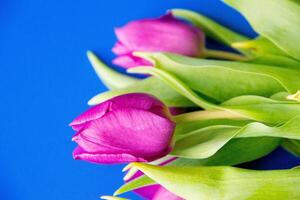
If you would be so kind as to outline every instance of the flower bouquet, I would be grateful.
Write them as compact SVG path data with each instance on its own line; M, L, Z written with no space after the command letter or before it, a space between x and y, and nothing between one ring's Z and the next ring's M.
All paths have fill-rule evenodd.
M93 106L74 120L70 125L77 132L72 138L78 145L73 153L73 158L99 164L107 164L130 163L124 168L125 176L125 184L118 189L113 196L102 196L103 199L120 200L125 198L117 197L128 191L134 191L146 199L161 200L200 199L225 200L282 200L293 200L300 199L300 171L298 167L282 170L250 170L233 166L261 158L280 146L296 156L300 156L300 8L300 2L296 0L225 0L225 2L244 15L253 28L259 35L255 38L247 38L196 12L180 9L169 10L166 15L153 19L145 19L131 22L123 27L115 29L118 40L112 50L117 56L112 62L126 69L129 74L142 74L144 78L139 78L126 74L120 73L105 65L96 55L89 51L88 57L98 76L110 90L95 96L88 103ZM230 47L233 51L224 51L208 49L205 44L205 37L210 38Z

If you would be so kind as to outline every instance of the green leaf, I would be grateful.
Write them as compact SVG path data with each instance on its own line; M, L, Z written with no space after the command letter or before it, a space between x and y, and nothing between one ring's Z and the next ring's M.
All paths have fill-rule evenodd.
M132 84L138 84L140 81L140 79L134 78L124 74L118 72L109 67L100 60L93 52L89 51L88 50L87 55L89 60L95 71L102 82L110 89L116 89L123 88Z
M232 46L239 49L247 49L253 51L253 54L267 54L278 55L287 56L287 54L270 41L267 39L261 36L259 36L254 39L246 41L233 43Z
M219 150L227 143L234 138L264 137L275 137L282 138L295 139L300 140L300 116L297 116L284 124L278 127L271 127L261 123L255 122L250 123L242 127L235 126L229 125L214 125L199 129L183 135L176 140L175 145L173 150L170 154L174 156L195 159L202 159L210 157L216 153Z
M124 198L123 198L112 196L102 196L99 198L107 200L128 200L130 199Z
M190 22L194 25L201 28L201 30L203 30L207 36L218 41L227 45L231 46L232 43L244 41L248 40L250 39L246 37L229 29L207 17L195 12L189 10L181 9L172 9L171 11L174 16L184 19ZM245 55L251 55L251 52L247 50L238 50Z
M289 55L299 60L300 58L300 48L298 43L300 30L300 2L297 0L253 0L249 1L233 0L225 0L225 2L236 9L243 14L255 30L262 36L268 39Z
M196 104L203 108L208 109L216 108L218 107L208 101L197 94L192 90L184 83L180 80L168 73L161 70L155 68L145 67L135 67L137 68L132 68L127 70L127 72L132 73L142 73L140 74L148 73L157 77L161 79L165 83L176 91L182 95L186 97Z
M137 93L135 92L147 93L151 94L155 96L161 100L167 105L171 107L191 107L195 106L195 104L169 87L162 81L157 78L153 77L150 77L143 80L136 84L133 84L124 88L114 90L102 93L99 94L92 98L88 103L90 105L95 105L116 96L128 93Z
M257 138L241 138L233 139L227 143L227 144L211 157L204 159L195 159L179 158L166 165L173 166L210 166L235 165L251 161L264 156L268 154L272 151L279 145L281 140L279 138L265 137L259 137ZM142 176L138 178L126 183L115 192L115 196L138 188L146 186L156 184L153 180L146 176Z
M296 156L300 157L300 141L298 140L289 139L285 139L284 141L283 139L282 147L288 151L289 152Z
M240 96L231 99L225 102L220 105L223 109L226 109L237 113L250 119L262 122L276 124L284 123L289 120L299 115L300 115L300 103L295 101L283 101L256 96Z
M280 144L281 140L280 138L268 137L253 137L251 138L234 138L227 143L219 150L213 155L207 158L203 159L197 159L179 158L169 164L173 166L212 166L235 165L255 160L264 156L268 154L276 148Z
M232 167L221 166L217 167L188 167L166 166L157 166L141 163L133 163L132 166L140 170L156 182L175 194L185 199L196 199L231 200L266 200L275 199L294 200L300 198L300 170L296 169L284 170L275 170L263 171L249 170Z
M290 93L296 92L300 87L300 74L299 70L286 69L277 66L261 65L248 63L227 61L201 59L197 58L193 58L167 53L144 53L139 52L134 54L154 63L155 67L163 70L175 76L195 91L203 95L221 102L237 96L250 94L268 97L275 93L282 91L286 91Z
M241 96L233 98L227 101L220 105L217 105L201 97L192 90L183 82L174 76L162 70L156 68L142 67L139 67L128 70L128 72L141 73L148 73L155 76L159 78L179 93L189 99L197 105L206 109L225 111L231 113L232 117L249 119L258 121L263 122L276 124L283 123L300 114L300 103L295 101L279 101L263 97L250 95L246 96Z
M268 54L266 55L261 55L247 61L249 63L259 64L268 65L277 66L285 68L288 68L296 70L300 70L300 62L297 61L289 57L282 56L278 55L272 55Z

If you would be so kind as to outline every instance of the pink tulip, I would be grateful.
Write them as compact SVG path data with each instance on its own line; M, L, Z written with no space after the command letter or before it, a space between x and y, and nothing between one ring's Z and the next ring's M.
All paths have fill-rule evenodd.
M79 116L70 124L74 130L78 131L72 139L79 145L73 152L74 159L84 160L96 163L123 163L136 161L139 162L145 162L154 160L166 155L172 150L172 138L175 127L175 123L171 121L168 109L163 103L151 95L139 93L133 93L115 97L92 108Z
M176 53L178 54L195 57L200 55L204 47L204 35L201 30L175 18L174 18L171 13L168 14L156 19L148 19L133 21L121 28L116 28L115 31L118 41L113 48L113 51L118 57L112 62L125 68L129 68L142 65L151 65L149 62L140 58L133 56L133 51L164 52Z

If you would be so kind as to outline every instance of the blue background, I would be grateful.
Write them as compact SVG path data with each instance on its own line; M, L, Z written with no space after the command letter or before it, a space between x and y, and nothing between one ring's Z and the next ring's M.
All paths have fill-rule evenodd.
M97 78L86 58L86 50L93 50L110 65L112 57L111 48L116 40L113 31L114 27L123 25L130 20L161 15L169 8L186 8L198 11L248 36L256 36L241 16L218 0L195 0L167 1L155 0L147 1L91 0L87 1L79 0L74 1L68 0L55 1L51 0L0 0L0 62L1 76L0 80L1 94L0 102L1 107L0 160L0 200L36 200L41 199L48 200L80 200L97 199L102 194L110 194L122 184L121 166L102 166L73 160L71 155L75 144L71 142L71 137L74 133L68 126L69 122L88 107L86 103L90 97L106 89ZM281 150L277 150L269 157L248 165L257 168L281 168L293 166L300 161Z

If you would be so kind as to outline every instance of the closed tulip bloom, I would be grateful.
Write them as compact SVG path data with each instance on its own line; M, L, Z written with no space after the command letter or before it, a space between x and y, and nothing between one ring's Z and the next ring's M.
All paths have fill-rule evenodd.
M151 95L139 93L133 93L115 97L90 109L78 117L70 124L73 129L77 131L73 139L78 145L73 154L74 159L84 160L96 163L124 163L136 161L139 162L146 162L154 160L166 155L172 150L172 138L175 127L175 123L170 119L170 115L167 107L157 99Z
M195 57L200 55L204 47L204 35L201 30L175 18L174 18L171 13L168 14L156 19L148 19L133 21L129 23L121 28L116 28L115 32L118 39L119 40L113 48L113 52L119 57L113 60L113 63L123 67L128 68L143 65L151 65L150 63L140 58L133 56L134 51L163 52L177 53L178 54Z

